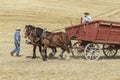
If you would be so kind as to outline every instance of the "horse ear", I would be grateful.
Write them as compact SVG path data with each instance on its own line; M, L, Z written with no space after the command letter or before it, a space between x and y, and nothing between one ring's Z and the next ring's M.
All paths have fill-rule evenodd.
M45 27L44 30L47 30Z
M28 26L27 24L26 27Z

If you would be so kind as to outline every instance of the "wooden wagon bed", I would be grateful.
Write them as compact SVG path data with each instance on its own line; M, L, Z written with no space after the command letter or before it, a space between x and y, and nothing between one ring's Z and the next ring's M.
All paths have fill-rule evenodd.
M106 56L115 56L119 47L120 47L120 22L107 21L103 20L95 20L97 21L93 21L89 23L76 25L67 27L65 29L66 32L72 40L77 40L79 44L80 42L80 44L83 43L97 43L104 44L104 46L103 44L103 49L104 49L103 51ZM115 52L111 54L111 53L108 53L108 55L105 51L106 50L110 50L112 48L116 49L115 50ZM105 47L106 45L105 44L109 44L109 45L106 49ZM113 50L109 51L111 52Z

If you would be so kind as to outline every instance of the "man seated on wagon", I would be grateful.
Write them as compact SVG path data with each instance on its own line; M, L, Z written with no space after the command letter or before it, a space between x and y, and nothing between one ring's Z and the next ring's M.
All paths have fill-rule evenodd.
M83 18L82 23L91 22L92 20L91 15L90 17L90 13L86 13L88 12L84 13L85 16Z

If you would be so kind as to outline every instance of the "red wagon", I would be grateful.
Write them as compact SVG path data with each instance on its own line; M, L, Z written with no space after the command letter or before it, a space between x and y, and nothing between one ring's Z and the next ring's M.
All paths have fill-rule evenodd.
M84 47L84 52L86 59L92 60L96 60L99 59L100 55L98 54L100 54L100 50L101 50L99 45L97 44L103 44L103 48L102 49L104 54L108 57L112 57L116 55L118 51L118 50L120 47L120 22L105 21L103 20L95 20L97 21L93 21L89 23L76 25L67 27L65 29L66 32L72 40L76 40L79 41L72 46L77 46L76 48L78 52L82 49L79 48L82 46Z

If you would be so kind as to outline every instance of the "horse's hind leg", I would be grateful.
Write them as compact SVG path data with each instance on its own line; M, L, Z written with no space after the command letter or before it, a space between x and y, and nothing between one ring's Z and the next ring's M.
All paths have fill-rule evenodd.
M61 58L63 58L63 54L65 51L65 49L64 48L60 48L62 49L61 55L60 53L59 58L63 59Z
M55 57L55 55L57 51L58 50L54 47L50 48L52 49L52 51L49 55L49 57L50 59Z
M42 46L39 46L39 51L41 56L43 57L42 52Z
M48 50L43 51L44 53L43 61L46 61L48 57L47 56L47 52L46 51Z
M66 59L69 59L70 54L70 50L68 48L67 51L68 53Z
M54 48L54 57L56 53L57 52L57 48Z
M34 45L33 46L33 58L32 56L33 59L36 58L36 47L38 46Z
M46 61L47 59L47 47L45 45L44 48L42 52L43 61Z
M72 54L72 56L75 56L72 49L72 42L70 40L69 45L70 46L69 49Z

